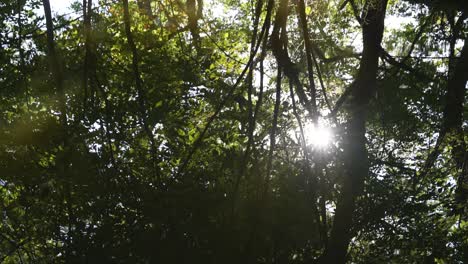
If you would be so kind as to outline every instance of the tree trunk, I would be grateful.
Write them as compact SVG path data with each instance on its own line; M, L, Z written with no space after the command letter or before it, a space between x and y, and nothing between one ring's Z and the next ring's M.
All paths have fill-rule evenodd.
M186 6L188 18L188 27L191 33L193 39L193 43L198 50L199 48L199 37L200 39L198 24L198 14L197 9L198 11L196 0L187 0Z
M138 0L137 3L139 8L148 18L154 22L154 17L151 6L151 0Z
M63 78L58 57L56 50L53 30L54 30L52 17L51 12L50 4L48 0L43 0L44 13L46 18L47 40L47 48L50 66L51 71L55 82L56 87L56 91L58 98L59 104L59 108L61 113L60 118L62 125L66 126L66 110L65 97L63 83Z
M466 149L466 142L464 141L463 120L463 113L465 97L466 86L468 79L468 44L466 38L460 57L456 58L450 58L457 61L453 62L454 68L452 73L449 77L446 98L446 105L444 112L443 130L447 131L447 135L449 136L449 142L452 147L452 156L455 162L458 175L456 195L458 211L462 216L463 219L468 220L468 212L466 207L468 202L468 157Z
M91 71L90 66L95 65L90 61L96 57L92 53L93 50L91 46L91 26L92 4L92 0L83 0L83 24L85 43L85 55L83 67L83 72L82 87L84 95L83 102L83 118L87 109L88 92L89 80L89 74Z
M363 190L364 182L369 170L365 136L366 130L365 122L368 105L376 89L376 79L381 40L383 35L385 11L386 11L387 0L367 0L365 7L367 10L366 16L362 25L363 35L363 51L359 71L351 89L350 112L350 117L347 123L346 132L344 142L344 150L345 164L344 181L341 192L341 196L337 204L331 236L326 249L320 260L320 263L345 263L348 246L353 236L352 232L354 212L356 205L356 200Z
M69 142L66 105L66 98L64 88L62 71L60 65L59 57L56 51L56 44L54 38L54 29L50 4L49 0L43 0L43 5L46 22L47 44L47 53L50 65L50 69L54 79L60 114L61 132L62 149L57 155L57 168L59 180L63 180L64 186L64 197L60 197L66 202L66 210L68 217L68 231L65 243L65 258L67 262L70 261L72 249L71 246L73 234L74 218L72 203L72 184L70 176L68 172L69 162L68 154L70 149Z

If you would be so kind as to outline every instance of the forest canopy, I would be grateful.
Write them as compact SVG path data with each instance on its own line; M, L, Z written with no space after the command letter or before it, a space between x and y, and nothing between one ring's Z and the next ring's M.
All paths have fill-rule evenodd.
M464 263L468 258L468 131L466 96L468 73L468 1L458 0L82 0L72 2L66 13L48 0L2 0L0 10L0 263L295 263L299 264L358 263Z

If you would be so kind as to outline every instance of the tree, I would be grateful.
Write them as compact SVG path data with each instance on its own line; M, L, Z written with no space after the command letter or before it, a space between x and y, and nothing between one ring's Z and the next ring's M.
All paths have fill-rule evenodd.
M80 1L72 4L71 15L61 15L47 0L3 1L0 5L0 200L0 263L417 263L462 263L468 257L468 204L465 105L468 66L466 38L468 25L466 5L457 1L376 0L314 1L295 0L219 1Z

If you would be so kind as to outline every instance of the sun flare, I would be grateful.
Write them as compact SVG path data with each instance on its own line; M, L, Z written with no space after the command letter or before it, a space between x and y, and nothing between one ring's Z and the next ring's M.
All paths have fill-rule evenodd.
M307 124L304 128L305 137L307 144L310 144L318 148L324 148L328 146L331 142L333 137L333 134L331 128L321 124L317 125L313 124Z

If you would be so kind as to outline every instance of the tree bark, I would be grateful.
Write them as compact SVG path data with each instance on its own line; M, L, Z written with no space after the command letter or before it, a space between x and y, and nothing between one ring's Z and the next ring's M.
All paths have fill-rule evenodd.
M465 41L461 54L458 58L451 58L450 61L454 64L454 68L452 72L449 77L446 98L446 105L444 111L444 127L449 130L452 129L457 129L461 127L463 119L463 106L465 95L465 88L468 78L467 71L468 73L468 44L466 40Z
M63 126L66 127L66 109L64 89L63 82L63 75L61 70L59 61L58 56L56 50L53 30L54 29L51 11L50 4L49 0L43 0L43 4L46 21L47 49L48 53L50 67L55 83L56 92L58 97L60 114L60 120Z
M63 74L61 68L59 57L56 51L56 44L54 38L54 29L50 4L49 0L42 0L46 22L47 48L47 54L49 59L50 69L54 79L60 114L61 132L62 149L57 155L57 170L60 177L64 184L64 197L62 197L66 204L66 210L68 217L68 231L65 243L65 258L67 262L71 259L72 248L71 248L73 233L73 226L75 221L72 204L72 189L73 187L69 173L69 160L68 155L70 147L68 131L66 103L66 98L64 88Z
M468 199L468 155L466 149L466 143L464 139L463 122L463 113L465 98L466 86L468 79L468 41L465 39L464 45L461 54L458 58L452 58L454 67L452 74L449 77L446 98L446 105L444 112L443 130L447 131L447 135L449 135L449 142L452 147L452 157L456 165L458 175L456 195L458 211L466 221L468 218L468 213L467 209Z
M188 27L190 31L193 38L193 43L198 50L200 48L199 44L199 37L200 39L198 24L198 16L199 12L197 10L197 4L196 0L187 0L186 6L188 18Z
M316 88L314 80L314 76L313 67L314 66L312 58L313 58L312 47L309 35L306 15L305 10L305 5L304 0L297 0L297 10L304 42L306 59L307 63L308 78L309 82L309 89L311 96L311 105L313 113L312 114L314 123L317 123L318 115L317 111L316 94Z
M326 249L320 260L320 263L345 263L348 246L353 236L352 232L354 213L357 198L362 192L365 178L368 174L369 169L365 135L366 131L366 114L369 103L376 89L376 83L377 71L381 40L383 35L385 14L386 10L387 0L368 0L365 6L367 13L362 26L363 44L363 52L359 70L351 89L350 114L347 124L344 142L344 150L345 164L344 181L341 192L341 196L337 204L335 216L330 238Z

